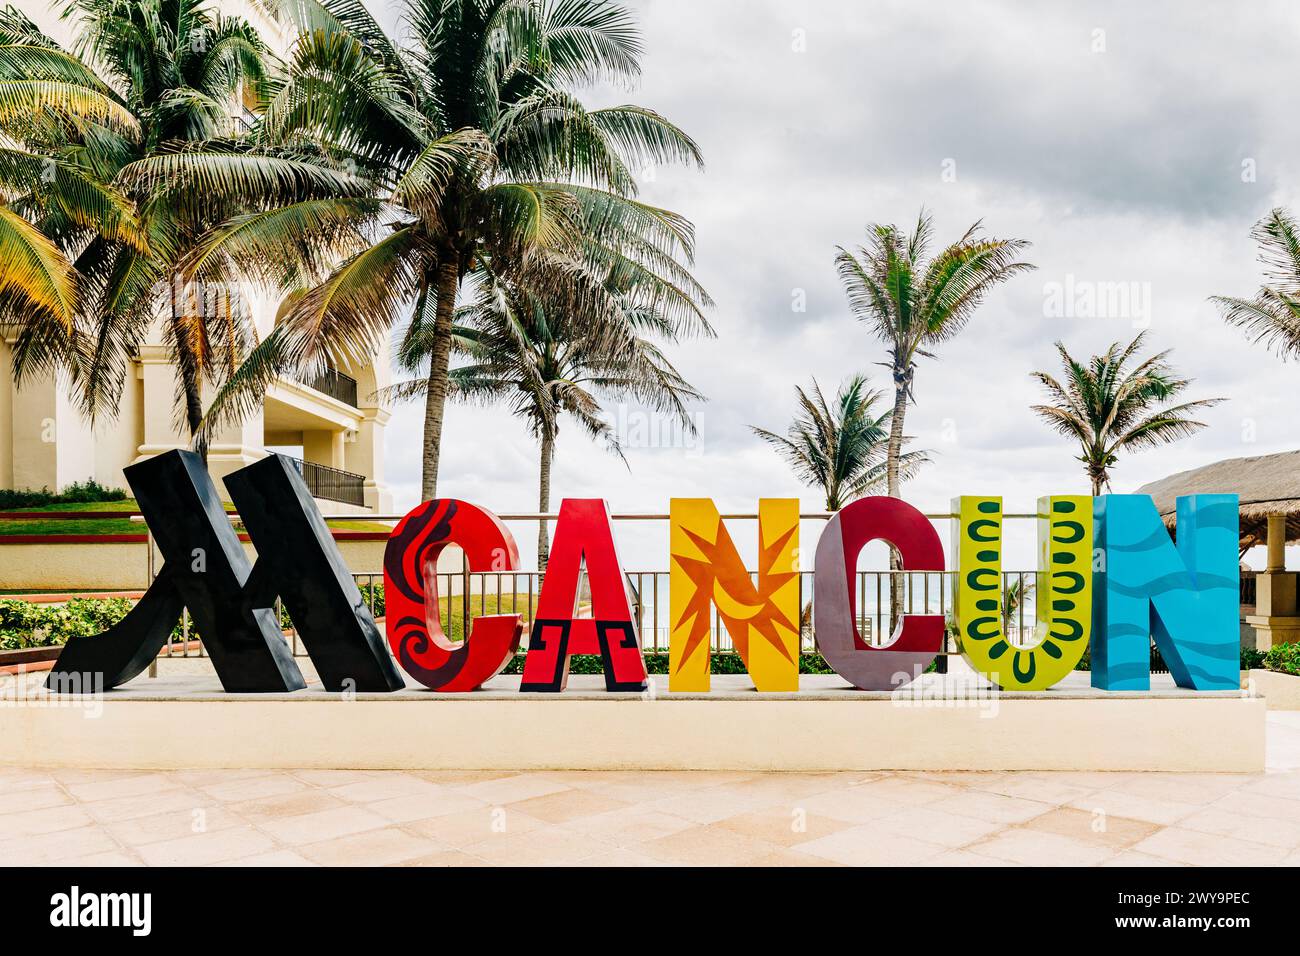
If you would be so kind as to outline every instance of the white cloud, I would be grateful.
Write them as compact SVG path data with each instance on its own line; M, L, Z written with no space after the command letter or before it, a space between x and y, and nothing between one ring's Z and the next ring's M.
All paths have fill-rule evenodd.
M1039 494L1086 490L1074 449L1035 420L1028 406L1039 398L1028 372L1055 366L1054 339L1083 355L1138 331L1124 318L1053 318L1044 314L1045 286L1066 281L1138 283L1150 292L1150 345L1174 349L1173 362L1196 380L1194 394L1231 399L1205 415L1212 428L1172 448L1124 457L1113 475L1118 491L1210 460L1296 448L1295 371L1221 323L1207 296L1252 293L1260 281L1249 227L1275 204L1295 204L1299 135L1287 97L1300 8L1283 3L1141 4L873 3L779 0L649 0L639 4L647 48L642 86L632 94L593 90L592 101L633 100L661 110L701 141L707 171L660 170L644 196L692 217L700 234L697 273L716 298L717 340L683 344L672 357L711 401L700 409L699 449L632 448L628 468L570 427L561 432L554 496L605 496L615 510L663 511L670 496L713 496L724 509L752 509L756 496L799 494L810 509L821 506L747 430L747 423L782 428L793 411L793 387L815 375L828 389L852 371L867 371L883 388L882 348L849 316L831 264L836 244L855 244L869 221L911 223L922 203L936 213L940 238L953 238L977 218L995 235L1028 238L1038 270L995 292L965 332L921 365L907 431L940 454L906 494L924 510L943 510L956 493L1002 493L1010 510L1025 510ZM445 436L441 490L506 512L536 507L536 454L524 428L501 409L451 408ZM404 508L415 503L419 480L420 408L400 408L389 431L389 470ZM636 528L621 539L629 567L666 568L666 533ZM806 290L807 312L790 310L793 289ZM521 551L533 551L533 533L519 528ZM1244 160L1255 162L1256 181L1242 182ZM791 49L796 30L805 31L806 53ZM948 159L955 161L956 182L940 178ZM1097 30L1104 30L1105 52L1092 52Z

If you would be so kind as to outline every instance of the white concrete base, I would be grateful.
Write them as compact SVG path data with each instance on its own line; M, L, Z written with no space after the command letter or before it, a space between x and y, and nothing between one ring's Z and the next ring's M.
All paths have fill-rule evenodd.
M898 694L856 692L837 677L803 677L799 694L758 694L745 676L714 676L712 694L668 694L664 677L646 694L606 694L599 678L573 677L564 695L518 693L518 678L498 677L484 690L468 695L437 695L415 687L393 695L363 694L349 700L314 689L279 695L227 695L208 676L143 678L100 697L55 696L13 685L0 705L0 765L121 768L585 769L716 769L806 771L897 769L928 770L1135 770L1256 772L1264 769L1266 701L1237 693L1191 693L1174 688L1166 675L1155 675L1150 693L1108 693L1092 690L1082 673L1046 693L1008 695L931 674Z
M1253 669L1248 672L1247 686L1250 691L1265 698L1269 710L1286 710L1293 711L1300 710L1300 676L1260 669Z

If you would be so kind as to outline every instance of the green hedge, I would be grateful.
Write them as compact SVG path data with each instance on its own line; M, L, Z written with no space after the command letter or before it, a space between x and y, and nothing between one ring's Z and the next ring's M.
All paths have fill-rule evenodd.
M1263 655L1263 666L1272 671L1300 676L1300 643L1284 643L1272 647Z
M73 483L60 493L50 492L47 487L39 490L23 489L0 489L0 510L13 510L45 506L55 504L82 504L87 503L125 500L128 496L125 490L118 488L107 488L92 479L83 482Z

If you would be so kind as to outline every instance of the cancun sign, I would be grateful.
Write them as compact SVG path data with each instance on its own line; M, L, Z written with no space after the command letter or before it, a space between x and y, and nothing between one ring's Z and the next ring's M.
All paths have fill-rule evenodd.
M500 672L522 644L523 620L517 613L479 616L463 642L452 642L439 625L436 562L446 546L460 547L472 572L517 571L518 549L507 527L487 509L469 502L442 498L416 506L394 529L386 546L384 569L387 646L303 481L289 460L274 455L231 474L224 481L258 556L250 562L199 456L174 450L124 470L165 562L150 588L124 619L100 635L70 640L47 682L55 690L114 687L140 674L161 650L187 607L224 688L230 692L288 692L306 686L273 611L277 597L286 608L327 691L386 692L406 686L399 667L425 687L442 692L472 691ZM1003 630L1001 498L968 496L954 499L954 612L964 655L975 669L1005 691L1045 690L1066 677L1090 647L1092 686L1107 690L1149 690L1152 638L1180 688L1227 691L1239 687L1237 497L1199 494L1177 500L1176 544L1147 495L1047 496L1038 502L1040 584L1035 646L1015 647ZM715 610L759 691L797 692L799 643L799 501L767 498L759 502L757 575L750 575L711 499L672 499L670 506L670 692L709 691L709 621ZM608 691L640 691L648 684L638 628L607 505L600 499L564 499L558 515L549 561L529 637L520 691L562 691L573 654L600 654ZM861 549L877 539L892 544L908 572L944 572L945 557L939 536L925 515L899 499L870 496L833 514L816 544L813 607L817 649L836 672L858 689L891 690L923 673L942 648L946 620L939 614L905 614L887 646L870 646L857 631L854 574ZM590 587L590 615L576 616L583 568Z

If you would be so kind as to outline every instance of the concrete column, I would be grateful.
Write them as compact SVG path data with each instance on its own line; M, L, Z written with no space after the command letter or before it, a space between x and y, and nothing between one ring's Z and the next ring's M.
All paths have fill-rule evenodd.
M1267 519L1267 562L1266 571L1273 572L1285 571L1286 519L1285 514L1268 514Z

